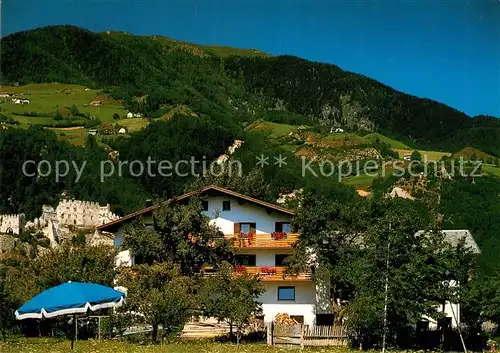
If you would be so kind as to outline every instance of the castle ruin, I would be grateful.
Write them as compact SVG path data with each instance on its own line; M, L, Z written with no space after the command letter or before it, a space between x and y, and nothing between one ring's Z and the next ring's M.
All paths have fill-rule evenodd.
M94 202L75 200L62 200L55 209L53 207L44 205L42 209L42 215L39 221L41 226L45 226L49 220L53 221L57 221L58 225L82 227L90 228L99 226L119 218L118 216L111 212L109 204L101 207L99 203Z
M10 215L0 215L0 234L19 235L25 230L29 231L33 233L40 232L49 239L52 247L57 246L64 238L71 237L74 232L74 227L79 228L94 228L120 218L111 212L109 204L102 206L98 203L85 201L65 199L60 201L56 208L47 205L43 205L42 210L42 214L40 218L36 218L32 221L25 222L25 218L24 214Z
M24 214L10 214L8 215L0 215L0 233L13 234L17 235L21 234L24 229L25 219Z

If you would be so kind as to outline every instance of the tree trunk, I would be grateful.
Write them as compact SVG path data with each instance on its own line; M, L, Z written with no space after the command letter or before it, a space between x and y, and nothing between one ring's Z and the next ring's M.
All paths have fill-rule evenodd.
M240 341L242 334L240 329L238 326L236 333L237 345L241 344L240 343Z
M154 323L156 324L151 325L153 326L152 331L152 341L155 343L157 343L158 329L158 324Z

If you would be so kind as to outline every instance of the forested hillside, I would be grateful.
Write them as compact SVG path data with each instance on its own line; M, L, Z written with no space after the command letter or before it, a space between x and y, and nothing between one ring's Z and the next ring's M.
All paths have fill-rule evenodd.
M30 126L35 119L47 119L51 125L59 117L28 115L5 116L4 120L16 123L0 125L0 141L0 214L24 212L30 220L39 215L43 204L56 204L62 194L79 199L111 204L114 212L124 214L144 207L147 199L165 199L206 184L214 183L274 203L280 195L301 189L339 201L356 198L356 190L345 184L367 181L370 186L374 180L385 193L394 183L394 178L365 177L340 184L336 173L329 176L303 177L300 157L337 157L364 162L374 156L392 160L404 157L390 148L412 153L410 149L431 150L439 159L470 146L494 157L500 157L500 120L485 116L473 118L440 103L407 95L366 77L345 71L334 65L317 63L290 56L271 57L253 50L234 50L230 48L205 47L156 36L137 36L120 32L95 33L71 26L55 26L13 34L2 39L1 84L19 84L56 82L80 84L84 86L59 89L58 96L80 95L81 101L89 103L90 96L113 101L110 105L97 108L117 116L104 130L131 120L119 115L129 112L142 113L145 128L131 131L126 135L113 134L83 138L79 147L63 140L72 130L50 130L54 125ZM441 182L441 208L447 228L470 228L484 252L481 264L490 272L500 263L499 180L493 176L486 176L480 180L459 177ZM122 160L145 162L149 159L174 161L193 159L211 161L222 155L237 138L245 143L233 155L242 163L243 175L200 178L143 174L137 177L126 171L123 176L113 175L100 180L101 162L109 160L110 150ZM56 160L71 160L81 166L86 160L87 165L78 182L74 170L59 182L49 178L23 175L21 167L26 159L37 162L44 159L55 165ZM98 119L91 119L89 106L85 115L74 106L62 107L59 99L55 105L66 110L68 123L76 123L83 119L86 124L99 124ZM271 163L265 168L256 167L256 156L269 155ZM273 155L286 157L286 166L278 167L273 164ZM346 133L331 134L331 128L342 128ZM51 96L40 93L36 98L42 100ZM197 164L194 173L201 173L201 164Z
M151 117L162 116L164 104L186 104L199 113L209 115L211 119L225 124L253 120L264 115L263 111L270 108L301 115L306 120L328 126L339 126L358 131L379 131L391 137L396 137L419 147L456 151L467 146L473 146L487 153L500 156L500 123L498 119L478 118L472 119L457 110L434 101L407 95L361 75L344 71L334 65L317 63L290 56L269 57L257 52L214 48L185 43L157 36L137 36L120 32L95 33L71 26L55 26L13 34L2 39L2 83L59 82L76 83L93 87L107 88L115 98L124 100L129 108L141 111Z

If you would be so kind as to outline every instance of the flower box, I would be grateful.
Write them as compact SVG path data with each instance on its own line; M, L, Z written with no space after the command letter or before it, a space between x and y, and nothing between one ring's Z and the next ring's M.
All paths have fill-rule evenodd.
M273 275L277 273L277 271L275 267L260 267L259 272L264 275Z
M275 240L279 240L286 239L287 237L287 233L283 232L273 232L272 234L271 232L271 237Z
M240 242L240 246L242 246L246 245L245 242L246 240L248 243L248 245L251 245L253 240L255 239L255 235L251 233L249 233L239 232L237 236Z
M235 265L234 267L234 271L238 273L242 273L246 272L246 267L243 265Z

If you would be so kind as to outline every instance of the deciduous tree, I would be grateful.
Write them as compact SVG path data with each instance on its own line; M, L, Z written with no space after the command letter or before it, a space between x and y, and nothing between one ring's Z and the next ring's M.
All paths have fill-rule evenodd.
M230 332L231 336L233 332L233 327L236 327L236 333L237 343L239 343L244 330L251 318L257 315L261 312L260 304L257 299L264 292L264 288L260 283L258 277L243 272L236 274L232 271L232 268L227 262L220 267L218 272L213 276L204 279L202 288L200 292L202 308L206 316L211 316L227 322L230 326Z
M162 339L175 332L180 332L187 321L195 311L197 304L195 293L194 280L186 276L182 276L180 266L169 262L164 262L151 265L139 265L135 266L131 269L126 270L120 275L119 283L127 288L127 293L128 297L125 309L134 311L144 316L145 322L153 327L152 338L156 343L160 326L162 329Z

